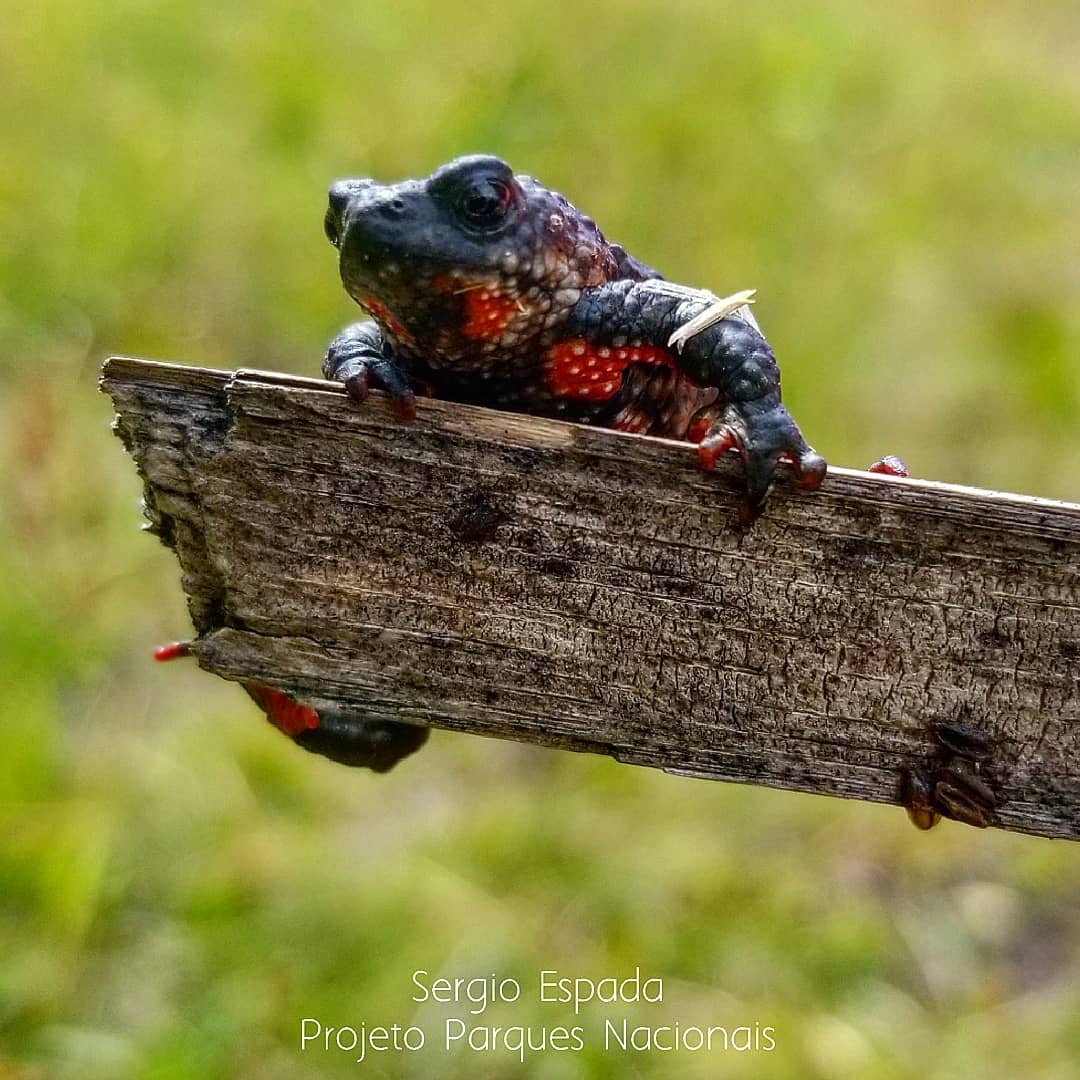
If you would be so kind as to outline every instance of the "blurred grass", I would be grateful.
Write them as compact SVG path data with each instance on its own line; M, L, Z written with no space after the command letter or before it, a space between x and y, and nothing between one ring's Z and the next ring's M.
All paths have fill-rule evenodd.
M0 1077L221 1077L514 1075L503 1062L426 1054L354 1065L349 1055L298 1053L300 1017L338 1025L412 1020L410 971L517 976L529 1003L488 1014L507 1024L568 1021L535 1001L535 972L662 975L668 998L641 1020L775 1025L778 1049L767 1057L597 1054L533 1056L529 1076L1073 1077L1080 1054L1080 862L1073 846L947 827L919 837L895 810L672 779L593 759L437 734L424 754L381 779L302 755L268 730L239 691L186 668L152 669L147 648L187 630L174 558L138 531L138 485L93 388L101 356L113 350L226 367L252 365L314 373L324 342L352 315L320 228L326 182L337 175L413 176L460 152L489 149L562 190L640 257L687 284L760 290L759 316L782 358L786 398L813 442L832 462L861 465L888 451L903 453L916 474L1073 499L1080 497L1080 68L1080 13L1072 2L914 5L891 9L842 0L761 6L698 2L329 5L50 0L5 5L0 60L5 119L0 131L0 574L0 678L6 692L0 778Z

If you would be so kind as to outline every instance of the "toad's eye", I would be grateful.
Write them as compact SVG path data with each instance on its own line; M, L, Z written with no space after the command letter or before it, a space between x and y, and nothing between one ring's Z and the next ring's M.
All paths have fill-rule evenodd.
M513 202L513 191L509 184L500 179L488 177L474 181L463 193L459 204L462 217L473 228L486 231L491 230L502 224Z

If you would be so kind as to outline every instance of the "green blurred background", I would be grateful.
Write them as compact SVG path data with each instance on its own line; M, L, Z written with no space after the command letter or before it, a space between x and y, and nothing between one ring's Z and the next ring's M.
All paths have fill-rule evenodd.
M563 191L616 239L674 279L720 291L758 287L758 316L782 358L786 399L813 443L834 463L861 466L887 451L903 453L918 476L1080 499L1080 11L1074 1L928 4L679 2L341 3L18 0L0 12L0 411L0 686L0 1078L520 1076L510 1058L425 1053L353 1064L352 1055L298 1050L302 1016L343 1024L437 1021L444 1013L410 1003L412 969L518 977L527 1001L486 1015L493 1023L572 1023L566 1011L536 1003L535 972L662 975L667 1001L635 1012L645 1022L771 1023L778 1047L770 1055L532 1054L531 1077L1077 1077L1080 1058L1080 847L948 825L920 836L897 809L681 780L597 759L436 732L425 752L384 778L348 770L300 752L267 726L240 690L183 664L153 667L150 646L188 632L174 557L139 530L139 485L94 386L100 361L110 350L222 367L248 365L315 374L325 342L353 315L320 226L327 182L338 175L417 176L459 152L493 151Z

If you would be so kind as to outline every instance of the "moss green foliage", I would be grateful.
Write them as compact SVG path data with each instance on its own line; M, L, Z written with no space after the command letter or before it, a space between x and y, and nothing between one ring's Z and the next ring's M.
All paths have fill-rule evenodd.
M302 754L268 728L240 690L181 663L155 669L149 647L188 631L174 557L138 531L138 484L95 389L97 365L110 350L212 365L316 371L323 343L353 314L320 228L326 186L335 175L413 176L462 151L495 151L567 193L619 241L675 279L725 292L756 286L759 317L782 358L786 398L812 442L833 462L858 466L899 451L919 475L1074 499L1080 495L1080 79L1075 59L1080 19L1072 1L933 4L667 2L344 3L14 0L0 30L4 120L0 128L0 636L0 1076L15 1078L425 1076L1068 1078L1080 1054L1080 848L948 825L919 836L898 810L675 779L601 760L437 733L423 754L381 779ZM773 1024L778 1048L767 1056L599 1053L532 1055L524 1071L504 1058L432 1053L352 1063L350 1054L298 1051L302 1016L333 1025L425 1021L434 1035L443 1011L409 1002L411 970L518 977L524 1002L487 1013L497 1024L573 1022L564 1009L537 1003L536 972L624 976L636 967L665 979L665 1005L627 1007L642 1022Z

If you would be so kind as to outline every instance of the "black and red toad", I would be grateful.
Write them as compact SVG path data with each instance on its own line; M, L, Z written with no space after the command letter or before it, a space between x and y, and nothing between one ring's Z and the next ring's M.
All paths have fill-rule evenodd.
M373 318L349 326L330 344L323 366L325 376L342 381L355 402L363 401L371 384L386 390L404 417L412 416L416 391L447 399L696 442L706 468L730 447L738 449L746 465L747 494L741 517L747 524L761 509L771 489L777 462L787 458L805 487L816 489L826 471L825 461L809 447L781 401L776 359L745 305L748 293L723 301L704 291L673 285L604 237L594 223L562 197L492 156L461 157L423 179L385 185L369 179L339 181L331 187L324 231L340 252L340 274L348 292ZM374 723L361 717L322 715L272 687L247 686L272 722L303 747L345 763L384 770L423 744L427 729L396 722ZM161 659L179 654L176 646L166 646Z
M747 496L742 517L747 523L760 511L772 486L777 461L790 460L803 487L816 488L825 474L826 462L810 448L780 399L780 377L774 355L745 306L724 304L707 292L674 285L606 239L594 223L562 197L489 155L458 157L424 179L385 185L369 179L339 181L330 188L325 233L340 252L340 272L346 290L373 318L347 327L330 345L323 365L326 377L343 381L354 400L363 401L371 384L388 391L403 416L412 415L416 390L446 399L695 442L706 468L727 448L738 448L746 467Z

